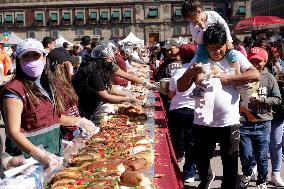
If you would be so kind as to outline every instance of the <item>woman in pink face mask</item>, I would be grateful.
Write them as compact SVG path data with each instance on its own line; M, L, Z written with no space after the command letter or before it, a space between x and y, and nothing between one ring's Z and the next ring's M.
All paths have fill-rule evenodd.
M43 55L44 49L41 43L34 39L29 38L18 44L16 52L16 74L12 81L5 85L1 93L1 110L5 121L7 138L6 143L6 152L13 156L24 155L26 159L31 156L43 164L48 171L59 166L62 162L60 156L62 156L62 144L60 136L59 121L59 114L57 113L58 101L52 97L57 96L55 88L49 78L48 72L44 69L46 64Z

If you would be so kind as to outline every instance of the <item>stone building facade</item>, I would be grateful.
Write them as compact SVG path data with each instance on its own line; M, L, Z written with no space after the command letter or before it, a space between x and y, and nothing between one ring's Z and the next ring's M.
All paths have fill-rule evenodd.
M190 33L187 26L189 24L183 20L181 14L181 6L184 0L48 0L0 0L1 5L0 10L0 33L7 31L13 31L21 38L33 37L40 40L45 36L51 36L57 38L60 34L66 39L71 42L80 40L81 36L86 35L103 40L114 39L122 39L132 32L138 37L142 39L147 43L164 40L174 37L185 37L190 39ZM230 21L233 14L232 8L235 2L231 1L221 1L201 0L204 6L205 10L215 10L226 20Z
M278 16L279 17L284 18L284 13L283 8L284 10L284 0L253 0L252 7L252 11L254 15Z

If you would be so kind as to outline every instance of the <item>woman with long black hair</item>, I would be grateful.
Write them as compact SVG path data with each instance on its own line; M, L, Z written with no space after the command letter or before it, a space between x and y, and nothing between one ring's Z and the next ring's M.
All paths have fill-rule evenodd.
M112 85L112 81L113 75L121 77L134 83L144 84L148 88L153 88L153 85L147 81L134 75L125 72L120 69L114 62L114 53L112 47L108 45L97 45L92 52L93 59L90 63L85 66L80 67L73 79L73 86L79 98L79 107L80 115L90 119L91 117L96 111L101 102L113 103L132 102L136 101L136 99L131 97L126 96L127 93L116 90Z

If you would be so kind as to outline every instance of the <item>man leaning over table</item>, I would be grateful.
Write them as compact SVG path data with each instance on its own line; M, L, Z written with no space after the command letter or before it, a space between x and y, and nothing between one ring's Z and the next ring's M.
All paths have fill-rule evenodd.
M239 131L240 119L239 110L239 92L236 90L235 85L240 85L259 80L260 76L258 72L250 62L239 51L237 54L240 61L241 74L237 75L229 75L230 64L225 55L227 49L226 42L226 31L216 24L208 27L203 36L203 40L209 55L208 65L212 68L217 69L217 75L203 79L207 86L202 97L195 98L194 127L193 131L195 136L194 153L197 169L199 173L201 182L197 188L204 189L209 187L215 176L211 169L210 162L216 147L216 143L220 143L220 149L223 167L223 176L221 189L235 189L238 177L238 165ZM203 72L202 67L196 64L196 57L190 62L191 66L177 82L177 87L180 92L186 91L192 84L199 73Z

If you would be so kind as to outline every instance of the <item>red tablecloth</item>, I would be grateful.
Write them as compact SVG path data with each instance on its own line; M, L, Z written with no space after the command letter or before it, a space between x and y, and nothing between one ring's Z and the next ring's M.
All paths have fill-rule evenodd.
M160 189L179 189L183 188L183 182L182 175L179 169L178 165L172 145L170 139L167 122L167 118L165 112L162 101L160 97L159 93L154 93L156 98L155 111L155 122L157 126L155 130L155 154L156 152L154 168L155 166L155 173L156 177L154 180L155 185Z

